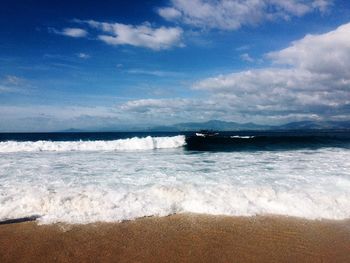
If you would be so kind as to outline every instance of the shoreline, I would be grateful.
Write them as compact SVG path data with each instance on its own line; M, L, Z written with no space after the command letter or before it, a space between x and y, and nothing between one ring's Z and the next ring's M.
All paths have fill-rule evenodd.
M192 214L178 214L165 217L147 217L119 223L96 223L84 225L55 224L51 225L39 225L34 222L26 222L0 225L0 262L4 263L9 262L233 262L350 262L350 219L338 221L326 220L309 220L297 218L277 216L232 217Z

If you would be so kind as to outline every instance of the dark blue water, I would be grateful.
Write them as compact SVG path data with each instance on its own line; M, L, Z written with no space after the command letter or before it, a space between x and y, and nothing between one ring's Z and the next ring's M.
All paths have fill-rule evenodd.
M45 133L0 133L0 141L37 141L41 140L50 141L89 141L102 140L106 141L136 137L145 137L149 136L156 137L186 135L186 144L185 149L189 151L232 151L277 150L286 150L306 148L313 149L325 147L338 147L350 149L350 131L258 131L248 131L246 132L219 132L219 135L204 137L196 136L194 132L184 132L180 133L174 132L103 132ZM232 136L241 136L241 138Z
M350 132L254 132L256 133L243 134L239 134L243 137L237 137L236 134L232 135L232 134L223 133L217 136L199 137L201 136L191 136L187 137L187 142L186 149L194 151L246 151L269 150L289 150L306 148L307 149L316 149L324 147L337 147L350 149Z

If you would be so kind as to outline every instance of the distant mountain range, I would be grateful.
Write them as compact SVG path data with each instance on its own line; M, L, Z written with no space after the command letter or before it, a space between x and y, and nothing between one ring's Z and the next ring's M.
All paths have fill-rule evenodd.
M330 130L335 129L339 130L350 129L350 122L340 121L307 121L293 122L281 125L274 126L270 125L262 125L251 123L243 123L229 122L217 120L210 120L210 121L198 123L196 122L181 123L169 126L159 126L150 128L149 131L156 131L173 132L186 131L209 130L223 131L254 130L315 130L328 129Z
M350 121L307 121L293 122L281 125L261 125L249 122L247 123L243 123L229 122L217 120L211 120L206 122L194 122L180 123L172 125L166 126L157 126L145 128L139 127L127 128L129 127L106 127L98 129L80 130L82 129L71 129L60 131L61 132L86 132L90 131L99 132L105 132L112 131L119 132L123 131L134 132L180 132L204 130L227 131L250 131L279 130L283 131L290 130L350 130Z
M339 130L346 129L350 129L350 121L317 121L319 122L311 121L301 121L299 122L293 122L286 124L278 126L276 128L285 130L306 129L341 129Z

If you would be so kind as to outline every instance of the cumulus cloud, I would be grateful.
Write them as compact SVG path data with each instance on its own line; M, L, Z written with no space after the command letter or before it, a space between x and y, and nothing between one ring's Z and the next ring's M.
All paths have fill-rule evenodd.
M184 46L182 40L183 30L179 27L164 27L166 26L156 27L147 22L140 25L133 25L118 23L113 23L101 22L93 20L85 20L73 19L72 22L78 24L89 27L89 33L87 30L80 28L65 28L62 30L58 30L54 28L49 28L49 32L70 37L79 38L87 37L88 35L109 45L117 46L120 45L129 45L131 46L148 48L154 50L162 50L169 49L176 46L180 47Z
M193 26L201 28L217 28L225 30L234 30L247 25L254 25L267 20L272 20L281 18L287 20L294 16L299 17L311 12L317 11L324 12L331 6L332 0L248 0L244 1L238 0L193 0L189 1L185 0L171 0L170 5L166 7L162 7L158 9L158 14L168 21L178 21Z
M349 57L350 51L350 24L346 24L328 33L316 35L308 35L301 39L292 43L287 48L266 54L271 61L270 66L264 68L247 70L228 74L224 74L200 80L193 84L194 92L198 92L196 98L152 99L143 99L133 100L117 105L115 111L122 120L126 121L131 119L139 123L156 124L170 124L175 122L194 121L204 121L212 119L220 119L229 121L267 123L275 124L290 121L307 120L349 120L350 112L350 61Z
M89 33L85 30L80 28L64 28L63 30L59 30L52 28L50 28L49 31L54 33L57 34L66 36L76 38L82 38L87 36L88 34Z
M293 42L288 48L267 54L274 66L222 75L202 80L194 84L194 88L198 90L204 90L214 93L216 98L229 101L231 105L239 111L257 115L264 113L271 115L287 115L292 113L305 114L322 117L334 117L349 114L350 94L350 24L346 24L326 34L316 35L309 35L298 41Z
M116 110L123 117L150 124L158 123L163 124L186 121L203 121L213 119L220 119L230 121L245 122L249 121L261 123L277 123L309 119L316 120L349 120L350 112L350 61L349 57L350 51L350 24L346 24L328 33L316 35L308 35L301 39L291 43L288 48L266 54L267 58L271 60L271 65L264 68L247 70L228 74L224 74L201 80L193 84L193 89L198 93L196 98L190 99L177 98L171 99L142 99L129 101L116 106Z
M140 25L130 25L118 23L112 23L100 22L92 20L85 21L75 20L75 22L86 24L98 32L97 39L98 39L110 45L129 45L139 47L143 47L155 50L161 50L168 49L175 46L180 46L184 45L181 42L183 31L180 27L153 27L150 23L146 22Z
M319 35L308 35L301 40L292 43L290 47L277 52L272 52L267 55L276 64L285 64L322 74L329 74L336 75L339 77L348 78L350 74L350 23L341 26L335 30L325 34Z
M286 48L266 54L266 58L270 60L270 65L264 68L254 69L215 76L197 81L192 85L197 98L151 99L145 99L133 100L110 107L70 107L38 106L34 109L23 107L0 106L0 129L10 129L9 123L15 127L47 127L46 131L54 128L73 128L66 126L72 123L78 127L104 127L110 125L134 124L141 123L150 125L189 121L203 121L211 119L218 119L241 122L276 123L308 119L325 120L350 120L350 23L327 33L315 35L308 35L301 39L293 42ZM12 76L6 76L0 83L0 91L1 84L18 83L18 77ZM134 74L143 73L139 69ZM160 72L146 72L158 74Z

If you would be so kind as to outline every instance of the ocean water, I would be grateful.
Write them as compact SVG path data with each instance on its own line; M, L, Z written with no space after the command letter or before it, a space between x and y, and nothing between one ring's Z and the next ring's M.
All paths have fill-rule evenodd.
M222 133L217 137L202 137L189 133L180 134L170 133L61 133L39 134L0 134L0 221L25 217L38 216L39 222L43 224L61 222L71 223L112 222L133 219L145 216L163 216L171 214L188 212L221 215L247 216L261 214L272 214L294 216L311 219L341 219L350 218L350 132L257 132L235 133Z

